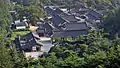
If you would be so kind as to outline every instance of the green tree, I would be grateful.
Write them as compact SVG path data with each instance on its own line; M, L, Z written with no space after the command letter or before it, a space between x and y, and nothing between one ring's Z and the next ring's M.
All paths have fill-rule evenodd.
M39 18L44 18L44 16L45 12L43 10L36 6L32 5L28 6L25 6L18 12L20 20L21 18L22 20L23 16L25 16L29 19L29 23L33 24L37 24L35 23L41 19Z
M12 60L12 56L10 55L11 53L10 54L10 49L4 46L0 46L0 68L13 68L14 66L14 62Z

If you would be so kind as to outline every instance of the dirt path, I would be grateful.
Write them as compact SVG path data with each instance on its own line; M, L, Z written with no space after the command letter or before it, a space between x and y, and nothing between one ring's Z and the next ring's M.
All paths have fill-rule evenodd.
M33 31L37 29L38 27L30 25L29 26L29 30Z

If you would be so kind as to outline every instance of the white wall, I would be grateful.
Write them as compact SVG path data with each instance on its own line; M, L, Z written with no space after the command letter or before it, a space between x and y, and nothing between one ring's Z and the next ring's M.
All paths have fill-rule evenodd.
M16 27L16 29L26 29L26 26L19 26L21 27Z

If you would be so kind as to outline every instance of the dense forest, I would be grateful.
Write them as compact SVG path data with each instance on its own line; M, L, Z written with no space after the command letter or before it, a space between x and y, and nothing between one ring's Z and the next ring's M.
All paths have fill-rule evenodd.
M77 37L77 41L75 42L64 40L55 41L59 43L59 44L51 48L52 49L48 52L50 53L44 53L40 58L39 56L38 60L34 60L33 58L26 59L23 54L19 53L16 49L14 45L11 41L6 35L12 31L8 29L11 22L11 17L9 12L10 8L11 8L8 0L0 0L0 68L120 68L120 37L115 35L119 35L120 30L119 29L120 23L119 25L120 20L119 19L120 15L120 11L119 10L115 12L115 15L111 15L105 19L100 27L100 28L104 28L104 30L90 30L88 34L89 35L84 35ZM37 10L37 7L33 6L26 6L28 7L22 8L22 10L20 12L20 14L28 12L33 11L34 14L32 14L36 20L36 18L40 19L38 17L33 10L36 10L38 14L40 13L39 17L40 16L42 17L41 12L42 14L42 9L41 11ZM116 2L119 4L118 0L94 0L96 1L90 0L84 0L87 5L88 5L87 2L90 1L95 4L102 3L107 3L111 5L111 4L115 6ZM73 0L51 0L50 1L53 5L55 3L62 4L73 1ZM50 2L47 0L41 0L43 4ZM31 17L30 18L31 22L35 23L34 22ZM115 37L111 39L111 36L113 36ZM22 15L18 15L19 18ZM33 8L31 9L30 7L31 7ZM22 12L25 11L27 12ZM21 8L21 6L19 7ZM60 2L57 2L58 1Z
M120 29L119 31L120 27L120 23L119 25L120 19L119 20L120 14L120 10L116 10L116 13L113 15L109 15L103 22L102 24L101 22L100 28L104 28L105 32L107 32L112 36L110 37L116 36L120 37Z
M0 60L1 63L0 64L1 68L118 68L120 67L119 62L120 64L120 39L118 38L111 40L109 38L109 34L105 33L101 30L96 30L98 31L89 31L89 34L87 35L79 36L76 42L74 42L63 40L58 40L60 41L59 44L51 48L50 52L49 53L45 53L37 60L32 59L34 58L29 58L29 60L25 59L23 55L23 54L17 52L14 47L12 50L7 49L4 47L3 46L0 50L1 51L0 56L1 59ZM57 40L56 42L58 42Z
M10 55L11 50L8 48L10 44L10 40L7 38L6 37L9 32L9 27L8 26L10 25L11 21L11 19L9 11L9 7L7 6L11 6L10 5L8 0L0 0L0 68L11 68L14 66L11 66L12 60L11 58L13 57Z
M0 40L1 44L0 42L1 46L3 44L5 40L4 37L5 37L7 32L8 32L8 28L7 30L9 23L10 25L11 20L9 10L8 12L9 8L10 7L6 7L9 6L9 3L7 3L7 0L4 1L2 0L0 2ZM3 43L2 44L2 42L3 42Z

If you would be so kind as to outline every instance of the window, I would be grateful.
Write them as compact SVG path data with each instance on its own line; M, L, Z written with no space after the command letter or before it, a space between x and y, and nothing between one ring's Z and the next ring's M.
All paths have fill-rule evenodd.
M24 46L25 46L25 43L22 43L19 45Z
M40 47L36 47L36 50L39 51L42 49Z
M35 52L37 51L35 50L37 50L35 46L33 48L32 46L32 51Z

